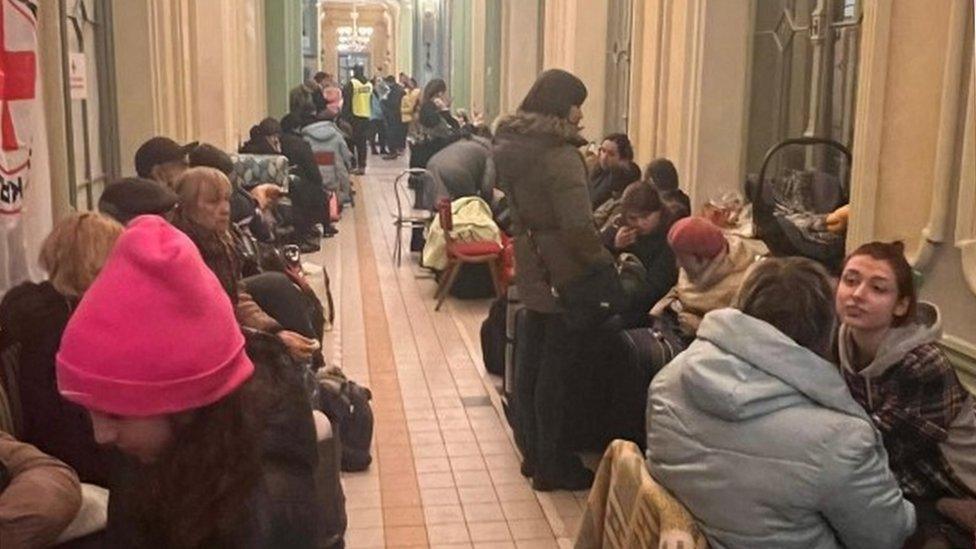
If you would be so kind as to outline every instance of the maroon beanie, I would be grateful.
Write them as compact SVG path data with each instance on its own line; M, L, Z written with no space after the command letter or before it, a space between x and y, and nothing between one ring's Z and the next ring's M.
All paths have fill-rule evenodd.
M708 258L714 258L727 249L727 240L719 228L704 218L698 217L687 217L675 222L668 233L668 242L675 253L695 255Z

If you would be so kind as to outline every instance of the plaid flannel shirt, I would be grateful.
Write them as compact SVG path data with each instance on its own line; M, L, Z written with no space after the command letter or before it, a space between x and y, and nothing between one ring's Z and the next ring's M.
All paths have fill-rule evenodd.
M972 498L976 495L966 487L954 472L939 448L939 443L946 441L951 423L969 402L967 393L945 355L933 344L925 344L906 354L903 359L878 378L868 379L846 370L842 372L854 398L865 409L881 432L889 457L889 465L906 495L911 498L932 499L943 497L961 497Z

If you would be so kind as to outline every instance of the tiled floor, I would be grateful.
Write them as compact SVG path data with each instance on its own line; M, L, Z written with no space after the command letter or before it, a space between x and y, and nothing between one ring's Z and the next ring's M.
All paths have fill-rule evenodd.
M366 176L359 179L356 208L345 211L338 236L325 242L323 251L306 259L327 266L337 310L336 323L325 339L330 363L340 364L351 378L371 388L375 400L374 465L365 473L343 475L350 524L346 538L349 549L373 547L467 547L501 548L570 547L581 518L585 493L534 493L519 472L519 461L491 379L484 375L478 332L490 302L448 299L440 312L434 312L435 281L416 266L416 258L406 256L398 269L391 260L394 239L392 182L404 163L373 160Z

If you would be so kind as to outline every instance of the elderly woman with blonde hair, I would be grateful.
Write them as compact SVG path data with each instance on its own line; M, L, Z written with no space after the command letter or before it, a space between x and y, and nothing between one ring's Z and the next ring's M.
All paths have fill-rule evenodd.
M265 272L244 278L244 259L241 254L240 238L230 220L231 183L223 173L214 168L198 167L186 170L173 186L180 200L172 224L189 236L200 252L206 264L214 273L234 306L238 322L243 326L275 334L286 346L293 357L302 360L312 359L320 347L320 337L313 315L322 313L320 307L316 313L315 296L303 291L282 272Z
M57 391L54 360L65 326L86 291L97 277L123 230L121 225L108 217L92 212L72 213L59 222L45 239L40 256L40 262L49 279L40 283L26 282L9 290L0 303L0 351L11 354L19 365L12 389L17 391L22 409L30 413L20 414L19 439L66 463L76 471L82 481L105 486L108 480L108 467L105 451L94 443L91 421L85 410L63 399Z

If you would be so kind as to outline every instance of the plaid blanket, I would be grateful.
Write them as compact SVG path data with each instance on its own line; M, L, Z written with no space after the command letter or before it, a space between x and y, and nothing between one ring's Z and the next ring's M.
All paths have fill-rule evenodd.
M601 462L589 497L580 532L575 544L576 549L631 549L648 548L669 549L707 549L707 541L699 531L692 516L667 490L655 482L646 469L643 456L635 443L616 439L608 447Z

